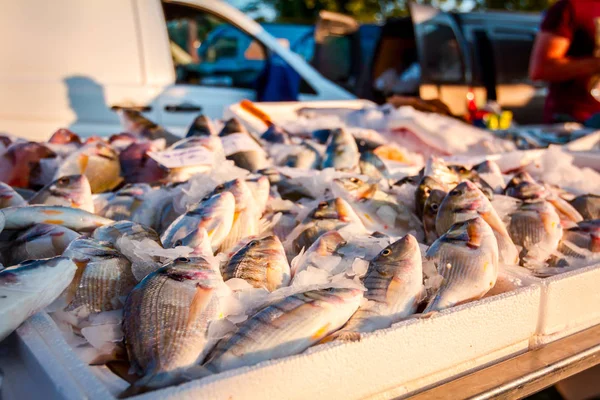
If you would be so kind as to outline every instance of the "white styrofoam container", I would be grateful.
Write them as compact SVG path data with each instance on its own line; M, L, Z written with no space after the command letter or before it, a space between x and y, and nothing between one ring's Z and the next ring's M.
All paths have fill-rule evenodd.
M145 399L173 398L248 399L280 398L295 399L318 398L341 398L356 399L374 396L381 398L405 395L525 351L536 330L541 296L541 285L532 285L443 311L428 318L406 320L388 329L375 332L354 343L333 343L313 348L303 354L230 371L175 387L171 387L138 396ZM31 354L32 367L56 383L57 397L103 399L112 398L111 388L97 377L73 352L50 317L42 313L30 319L17 331L17 335Z
M598 291L598 282L600 282L600 265L595 265L547 278L542 281L542 292L541 305L537 333L532 344L534 346L550 342L580 331L600 323L600 291Z

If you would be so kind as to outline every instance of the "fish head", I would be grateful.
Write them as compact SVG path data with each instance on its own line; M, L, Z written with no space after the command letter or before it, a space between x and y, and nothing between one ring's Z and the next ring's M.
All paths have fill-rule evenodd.
M203 226L213 219L224 219L228 216L233 216L236 210L236 205L234 196L229 192L224 192L213 195L199 203L194 212L199 213L202 217L202 221L200 226ZM213 236L211 232L208 232L209 236Z
M69 144L73 143L74 144L81 145L82 143L81 139L78 135L66 128L62 128L55 131L48 141L48 143L57 144Z
M233 117L228 120L225 123L220 133L219 132L219 136L225 136L236 133L248 133L247 129L245 128L237 118Z
M281 257L285 258L285 252L282 244L279 238L275 235L271 235L260 239L254 239L247 243L244 248L248 255L258 257Z
M285 130L274 124L271 124L265 132L261 135L261 139L262 139L268 142L275 143L280 143L282 144L289 143L289 136Z
M548 194L545 187L537 182L535 180L530 174L525 171L522 171L515 174L507 184L505 190L506 195L523 200L535 200L545 198Z
M195 118L187 134L187 137L200 136L212 136L216 134L214 127L211 121L206 115L202 114Z
M132 143L123 150L119 155L120 166L125 178L126 182L131 183L137 183L141 182L150 183L159 181L166 178L168 171L152 158L147 153L161 150L155 141L140 141Z
M243 210L251 204L253 200L252 193L244 180L240 178L227 182L219 185L214 189L213 194L222 193L226 191L232 194L235 200L235 204L236 212L239 212Z
M447 193L441 190L434 189L430 193L429 197L426 199L423 211L423 219L427 218L431 218L435 219L441 204L445 197L446 197Z
M448 190L445 184L444 184L437 179L431 176L423 176L418 183L417 190L416 188L415 195L416 207L419 215L423 212L425 204L432 191L435 190L446 192Z
M102 140L102 141L93 142L87 145L84 152L86 154L89 156L95 156L103 158L112 161L118 160L118 155L116 151L107 143Z
M51 195L62 198L71 202L74 207L76 207L86 200L91 199L91 187L89 182L85 175L70 175L68 176L63 176L55 180L42 190L48 190Z
M374 195L378 188L377 184L370 184L357 177L345 177L343 178L336 178L332 181L336 184L341 187L350 194L357 199L370 198Z
M309 215L309 218L314 219L338 219L338 212L337 212L335 199L330 199L332 200L323 201L318 204Z
M371 262L375 264L396 264L406 260L413 259L417 252L420 257L420 250L418 242L414 236L407 234L402 238L384 248Z
M475 165L472 169L478 173L492 173L500 175L502 173L501 172L500 168L496 162L490 160L486 160L479 164Z
M344 246L347 244L346 240L342 237L340 233L336 231L329 231L320 236L313 244L310 249L310 251L313 251L317 254L323 256L333 255L339 248Z
M178 282L187 282L192 283L197 286L208 288L213 288L223 280L216 273L211 264L205 257L199 256L194 257L179 257L167 264L156 272L161 273Z
M469 181L463 181L450 191L444 199L440 208L446 212L482 211L487 211L486 207L489 203L489 202L485 196L476 186L476 185Z

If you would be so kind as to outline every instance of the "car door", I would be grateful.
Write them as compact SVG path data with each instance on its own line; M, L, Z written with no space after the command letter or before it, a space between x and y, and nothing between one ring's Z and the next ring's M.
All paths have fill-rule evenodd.
M410 11L414 26L417 51L421 72L420 96L424 99L440 99L448 106L453 114L462 115L466 113L466 100L472 80L472 63L468 45L456 21L452 15L432 7L414 3L410 3Z
M252 37L222 18L195 7L174 3L162 3L176 75L176 83L166 86L155 102L159 110L161 124L176 134L183 134L196 115L202 113L213 119L221 118L226 107L245 99L254 100L256 96L254 86L264 67L267 54L266 49Z

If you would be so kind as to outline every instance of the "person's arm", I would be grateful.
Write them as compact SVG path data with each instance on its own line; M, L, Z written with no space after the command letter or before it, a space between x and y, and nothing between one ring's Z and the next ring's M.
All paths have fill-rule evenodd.
M591 57L579 58L570 58L566 56L568 50L571 43L571 39L548 32L542 31L538 35L535 42L530 61L529 73L531 80L541 80L551 82L556 82L589 77L600 72L600 58Z

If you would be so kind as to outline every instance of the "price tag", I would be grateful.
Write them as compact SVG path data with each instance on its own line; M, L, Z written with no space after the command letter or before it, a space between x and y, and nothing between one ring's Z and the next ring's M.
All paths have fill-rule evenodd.
M245 133L235 133L220 138L221 139L224 150L226 157L236 153L247 151L257 151L262 152L263 150L260 145Z
M182 149L170 150L156 152L148 152L147 154L153 159L165 167L171 169L199 165L212 165L214 160L213 157L213 153L204 147L194 147Z

